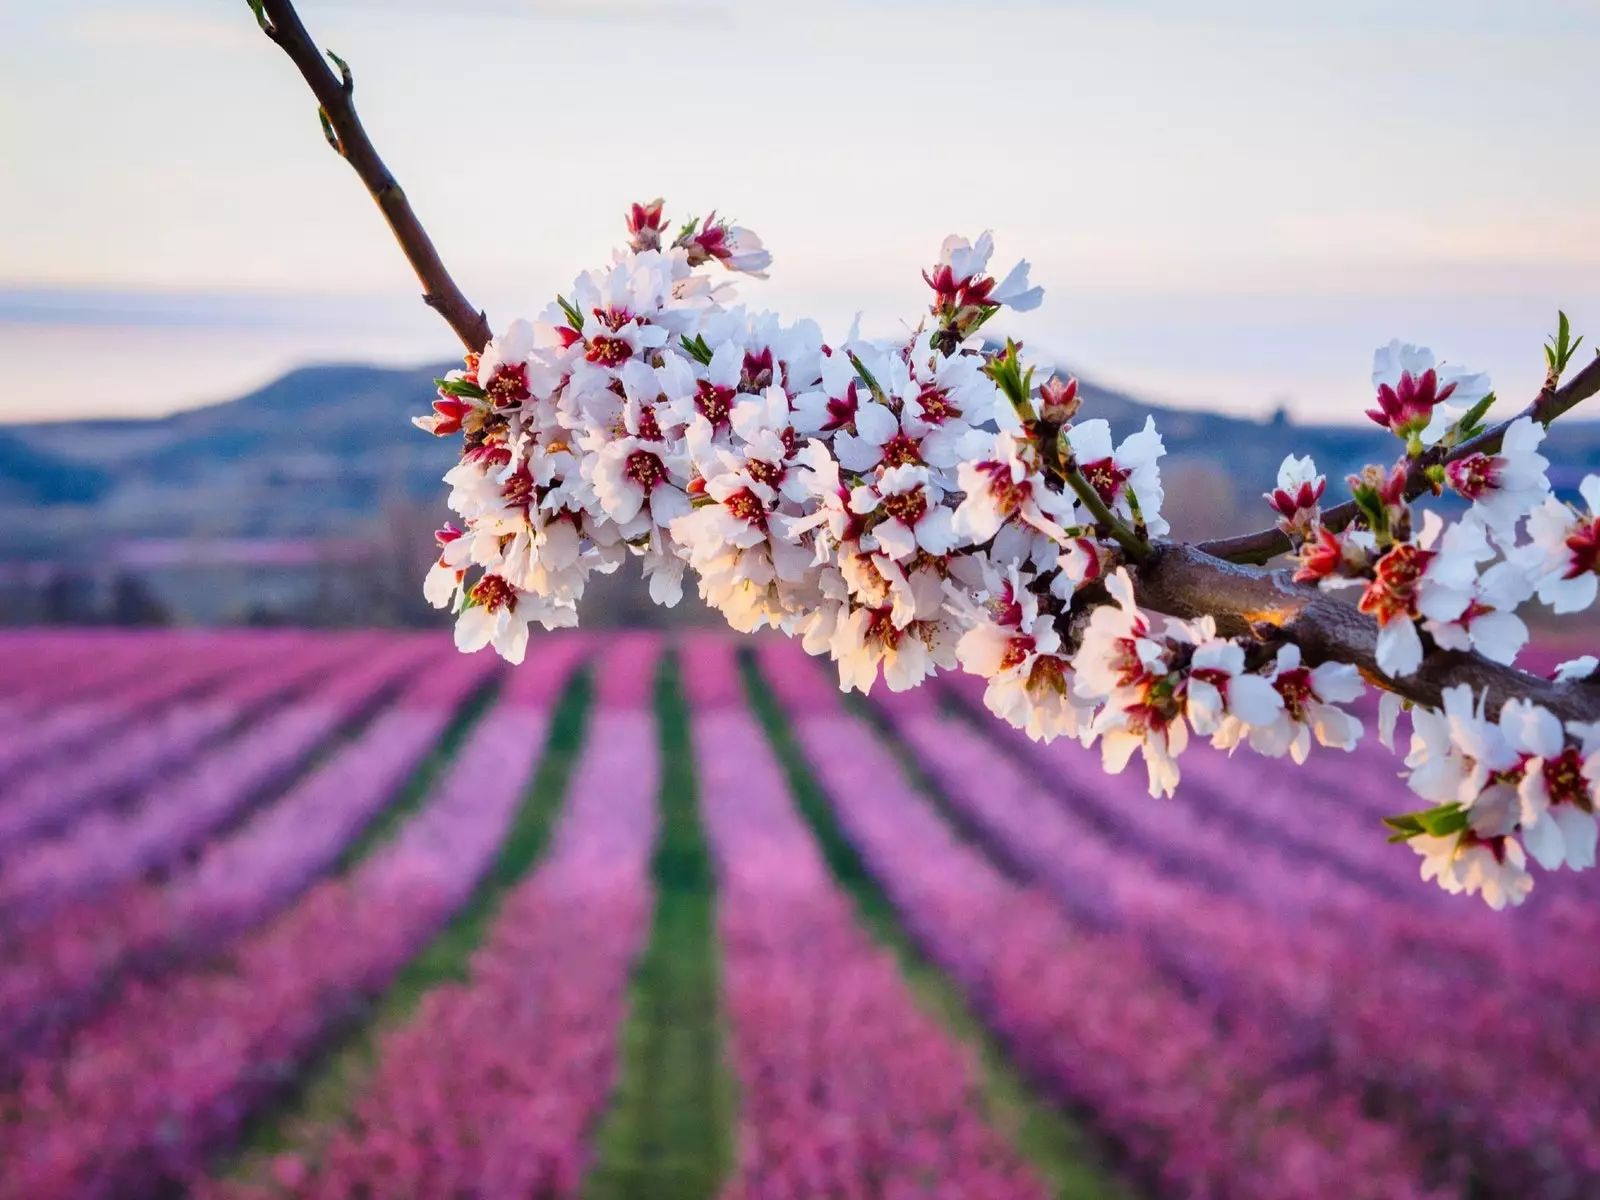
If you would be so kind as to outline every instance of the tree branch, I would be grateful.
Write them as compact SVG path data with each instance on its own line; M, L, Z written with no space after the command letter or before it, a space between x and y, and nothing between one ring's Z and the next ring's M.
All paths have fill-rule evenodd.
M1584 400L1600 391L1600 354L1561 387L1553 391L1545 389L1518 415L1447 451L1434 447L1410 464L1406 488L1407 499L1414 499L1431 490L1425 474L1429 466L1447 463L1478 453L1493 454L1499 450L1506 431L1515 420L1528 416L1546 425ZM1263 563L1292 549L1288 536L1275 527L1248 534L1201 543L1196 548L1210 555L1238 563ZM1338 531L1353 521L1359 512L1353 502L1346 502L1328 510L1322 515L1322 523L1331 530Z
M353 80L349 67L331 51L327 54L340 71L336 76L309 35L290 0L251 0L251 6L264 32L290 57L318 100L320 121L327 141L354 169L379 207L423 287L423 301L440 314L469 351L480 352L492 336L486 315L469 303L448 272L406 196L377 153L360 122L352 102Z
M1556 683L1470 653L1431 649L1415 674L1397 679L1380 672L1376 658L1378 625L1352 604L1312 586L1294 583L1287 568L1274 570L1228 562L1190 545L1158 544L1147 561L1130 566L1141 606L1182 618L1213 615L1220 633L1231 636L1279 636L1300 645L1308 663L1334 661L1355 664L1372 684L1430 707L1440 707L1444 690L1465 682L1478 694L1487 691L1491 712L1511 698L1527 699L1546 708L1564 721L1600 721L1600 686L1587 682Z

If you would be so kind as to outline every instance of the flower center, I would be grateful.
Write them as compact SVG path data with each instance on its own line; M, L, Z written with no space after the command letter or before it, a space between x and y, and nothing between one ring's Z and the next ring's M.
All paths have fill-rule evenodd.
M784 465L777 465L761 460L753 459L748 462L746 470L750 477L758 483L776 490L786 475L787 469Z
M667 473L659 457L651 452L636 449L629 456L624 465L624 475L639 486L648 494L660 483L666 479Z
M491 380L484 386L493 407L501 408L527 401L531 395L528 380L526 363L507 363L500 366Z
M960 408L950 400L948 391L931 385L925 385L917 397L925 420L932 424L939 425L962 415Z
M759 354L745 353L741 373L741 389L748 391L760 391L771 385L774 376L772 352L770 348L763 348Z
M1400 618L1415 616L1418 584L1434 552L1423 550L1410 543L1394 545L1379 561L1376 568L1376 577L1364 590L1359 606L1362 611L1374 616L1382 626Z
M917 442L902 431L897 433L882 445L882 463L889 467L921 464L922 460Z
M1600 518L1594 518L1578 527L1565 541L1572 560L1563 578L1573 579L1589 572L1600 570Z
M1542 768L1551 804L1570 803L1587 812L1592 812L1594 807L1582 769L1582 759L1576 749L1568 747L1559 756L1543 761Z
M589 339L586 357L589 362L608 367L615 367L627 361L632 355L632 345L624 338L601 335Z
M1036 643L1033 637L1024 635L1010 637L1000 661L1000 670L1010 670L1022 665L1034 651Z
M992 501L1001 516L1006 517L1018 512L1031 495L1031 484L1027 480L1013 481L1008 464L991 461L980 464L979 468L989 476L988 488Z
M764 521L766 510L762 501L749 489L745 488L729 496L722 504L735 516L751 524L759 524Z
M1063 660L1052 655L1041 655L1036 658L1029 673L1028 688L1030 692L1039 693L1047 690L1063 696L1067 693L1066 674L1066 665Z
M888 516L901 522L907 526L915 526L924 516L928 507L925 493L920 487L907 492L884 495L881 500L881 507Z
M1476 453L1450 463L1446 467L1446 474L1455 491L1468 500L1476 500L1499 486L1499 473L1506 463L1503 458Z
M527 507L535 498L535 482L526 465L518 467L502 484L502 495L507 504L514 507Z
M728 423L734 393L733 389L714 385L708 380L703 380L698 383L695 403L697 411L711 424L714 430Z
M641 406L638 422L638 437L642 440L656 442L664 441L653 406Z
M851 381L843 398L829 398L826 405L827 419L823 426L823 431L831 431L851 425L855 419L859 406L856 383Z
M1312 685L1310 669L1302 667L1279 673L1273 684L1283 699L1286 712L1297 723L1304 722L1308 704L1319 699Z
M1080 468L1083 475L1103 500L1109 503L1115 499L1131 474L1129 470L1119 467L1113 458L1107 457L1085 465Z
M517 603L516 590L508 581L498 575L486 574L471 589L469 595L472 601L492 613L504 608L508 611L514 611Z

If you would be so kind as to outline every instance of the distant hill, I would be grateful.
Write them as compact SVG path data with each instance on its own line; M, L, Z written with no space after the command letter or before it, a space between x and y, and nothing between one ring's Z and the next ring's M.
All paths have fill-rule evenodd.
M0 561L95 557L106 545L142 539L335 539L367 536L387 507L442 509L440 477L455 460L452 440L430 438L411 427L409 417L426 411L440 367L401 370L352 365L301 368L241 398L153 420L92 421L9 427L0 431ZM1331 479L1392 450L1391 439L1371 426L1301 426L1280 417L1258 420L1158 406L1085 382L1083 416L1105 416L1119 437L1155 413L1168 449L1169 513L1179 535L1198 536L1260 524L1265 516L1258 499L1287 453L1311 453ZM1563 422L1558 455L1567 475L1600 465L1600 422Z

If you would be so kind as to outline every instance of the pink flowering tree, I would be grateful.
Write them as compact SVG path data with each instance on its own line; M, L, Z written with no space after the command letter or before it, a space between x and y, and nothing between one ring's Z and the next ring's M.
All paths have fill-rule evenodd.
M1397 437L1396 459L1353 475L1337 504L1311 458L1287 458L1265 500L1276 521L1257 532L1197 545L1168 541L1155 423L1117 439L1104 419L1080 419L1076 380L1038 377L1016 343L996 349L982 334L997 312L1041 304L1023 261L1002 276L991 270L992 237L948 237L924 272L931 303L911 335L883 343L747 310L734 299L738 275L765 275L772 258L754 233L714 214L670 223L660 199L627 211L625 244L536 317L495 326L465 299L355 115L349 66L319 52L288 0L250 0L263 31L289 55L315 93L325 137L368 186L436 309L466 345L465 366L445 376L423 430L462 439L461 461L445 476L459 524L442 529L426 597L455 614L457 645L521 661L531 625L575 626L588 579L638 559L657 603L677 604L690 572L700 596L740 632L775 627L836 664L842 689L912 688L943 669L983 676L990 710L1035 737L1098 744L1110 772L1141 756L1153 795L1173 792L1190 742L1304 761L1312 743L1350 752L1365 733L1350 707L1369 685L1381 690L1377 739L1400 754L1421 806L1388 822L1422 857L1422 876L1502 908L1531 890L1530 858L1544 869L1593 867L1600 765L1600 677L1590 656L1541 678L1514 665L1529 633L1517 610L1533 602L1567 614L1594 604L1600 564L1600 475L1583 481L1581 508L1553 496L1540 447L1550 423L1600 388L1600 358L1583 361L1564 315L1546 350L1543 384L1517 417L1485 425L1494 396L1488 377L1436 361L1431 351L1395 340L1374 354L1372 419ZM1471 504L1453 523L1423 505L1449 491ZM1409 745L1394 743L1401 710L1409 710Z

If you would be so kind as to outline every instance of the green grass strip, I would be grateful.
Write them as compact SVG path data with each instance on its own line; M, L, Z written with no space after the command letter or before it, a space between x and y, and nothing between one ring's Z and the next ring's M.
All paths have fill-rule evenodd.
M1081 1127L1033 1089L941 971L922 954L900 923L893 904L844 833L830 800L808 764L784 712L761 675L752 652L741 653L741 668L749 701L787 776L793 797L812 830L836 881L853 898L861 923L878 942L893 953L918 1005L979 1056L984 1118L1026 1158L1059 1200L1122 1200L1134 1194L1104 1166L1104 1157ZM925 785L928 781L902 742L888 743L913 784ZM880 734L885 726L874 720Z
M584 1192L592 1200L709 1200L732 1163L734 1088L723 1056L713 868L700 819L687 707L679 685L676 659L663 661L655 692L661 743L661 827L652 867L657 900L650 942L631 980L629 1016L623 1030L618 1088L597 1135L598 1160Z
M582 749L592 690L587 671L571 680L553 711L540 763L497 856L463 909L410 961L365 1017L299 1078L288 1097L250 1124L235 1160L222 1166L218 1173L241 1179L262 1179L271 1156L291 1150L317 1150L348 1116L353 1100L376 1065L381 1033L408 1020L423 996L436 985L468 979L470 959L507 892L525 876L544 851L563 803L568 781ZM463 719L452 743L448 734L412 782L411 806L393 805L383 830L369 831L368 851L422 801L488 703L483 697L479 711Z

